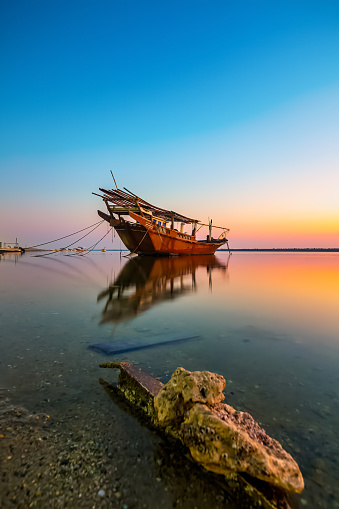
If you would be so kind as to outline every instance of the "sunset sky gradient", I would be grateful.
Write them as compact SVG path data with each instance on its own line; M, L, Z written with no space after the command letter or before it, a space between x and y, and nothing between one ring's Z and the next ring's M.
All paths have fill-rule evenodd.
M151 202L207 222L208 218L231 229L229 239L231 247L339 247L339 2L303 0L175 1L59 0L1 1L0 14L1 67L0 198L0 241L11 242L17 237L21 245L34 245L75 231L98 221L96 210L102 206L100 199L92 195L100 187L112 187L111 168L120 187L124 186ZM107 227L103 225L83 245L89 245L105 233ZM107 248L118 247L118 241L109 240L103 241Z

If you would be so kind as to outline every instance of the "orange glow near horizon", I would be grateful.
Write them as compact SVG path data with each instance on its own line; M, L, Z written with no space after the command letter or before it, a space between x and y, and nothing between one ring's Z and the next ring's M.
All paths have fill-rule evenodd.
M331 254L289 254L235 253L230 259L228 272L229 276L229 284L227 302L219 300L225 294L223 280L215 277L213 283L213 292L216 299L215 304L219 309L224 308L233 315L248 313L252 320L256 320L260 323L267 323L267 317L280 325L282 331L297 328L302 334L305 330L322 338L326 336L338 342L337 332L339 325L339 320L337 310L339 299L339 255L335 253Z
M266 219L258 218L255 223L252 221L236 221L230 228L229 240L236 245L233 247L324 247L339 247L339 219L331 217L329 218L315 218L311 217L308 219L298 217L296 218L276 218Z

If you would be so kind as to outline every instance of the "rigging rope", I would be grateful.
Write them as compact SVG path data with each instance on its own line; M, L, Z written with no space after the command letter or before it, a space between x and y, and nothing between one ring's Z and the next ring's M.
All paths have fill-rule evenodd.
M101 239L92 246L85 252L80 254L76 253L79 256L84 256L88 254L90 254L88 253L94 250L94 249L97 245L102 240L109 234L113 227L111 227Z
M27 249L38 247L40 246L49 244L63 239L69 237L86 230L96 225L103 223L104 220L103 220L101 221L100 221L78 231L60 238L47 242L32 246L29 246Z
M98 224L91 230L79 239L78 239L72 243L67 246L67 248L77 243L91 233L97 228L101 225L104 220L102 221Z
M91 233L101 225L104 220L103 220L98 223L96 223L96 226L91 230L83 236L67 246L64 248L66 249L74 244L78 242L84 238ZM51 252L40 255L33 255L36 257L40 257L47 256L52 254L56 254L56 252L55 251L51 251ZM81 231L83 231L82 229ZM59 252L58 253L59 255Z
M167 247L163 241L162 237L161 237L158 225L155 225L157 230L157 232L161 241L163 244L165 248L168 252L170 254L171 254Z
M135 252L142 242L146 236L148 232L148 230L146 227L146 231L143 237L139 243L134 250L129 253L130 254L123 256L126 257L127 257L135 253ZM120 253L121 251L121 247L120 248ZM121 244L119 245L121 246Z

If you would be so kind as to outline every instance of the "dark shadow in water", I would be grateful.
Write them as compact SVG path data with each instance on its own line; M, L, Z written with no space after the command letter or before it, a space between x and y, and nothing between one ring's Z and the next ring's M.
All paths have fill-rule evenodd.
M195 336L165 339L161 337L152 338L152 342L148 337L143 343L138 342L124 341L116 341L113 343L100 343L89 345L89 348L100 353L103 353L107 355L114 355L129 352L163 346L176 344L192 340L199 339L201 336Z
M237 480L228 481L224 477L205 470L194 462L187 448L167 436L161 434L143 412L130 406L117 387L100 378L99 382L114 403L122 410L137 420L142 426L146 426L153 432L160 436L162 440L156 447L154 451L154 456L157 467L157 474L166 485L167 489L173 494L174 500L181 500L180 506L184 509L190 508L194 498L194 506L198 509L206 509L206 502L213 502L213 508L236 509L260 509L298 509L299 505L295 497L291 497L281 490L275 488L264 482L254 479L249 476L238 476ZM250 495L245 488L251 486L254 490ZM191 492L187 493L190 485Z
M197 291L196 270L201 267L206 267L210 287L212 291L212 269L219 269L227 274L229 258L228 257L226 265L219 262L215 255L198 256L162 257L142 257L132 258L123 268L113 282L109 284L108 288L98 294L97 301L106 300L102 313L101 324L109 322L118 323L135 318L139 314L148 310L155 305L168 300L172 300L184 295Z

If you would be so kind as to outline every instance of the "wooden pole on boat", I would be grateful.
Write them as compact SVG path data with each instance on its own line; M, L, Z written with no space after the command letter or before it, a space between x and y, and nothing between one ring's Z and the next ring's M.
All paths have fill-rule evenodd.
M130 191L125 187L122 189L124 189L130 194L136 198L140 198L139 197Z
M211 242L212 236L212 218L209 223L209 239Z
M112 170L110 170L111 174L115 184L116 188L117 190L118 188L118 187L113 174Z
M217 228L229 231L229 229L224 227L213 225L213 228ZM203 226L209 226L209 223L207 224L199 222L196 223L200 225L200 227ZM93 192L92 194L94 194Z

